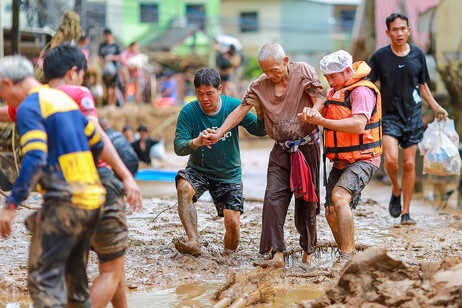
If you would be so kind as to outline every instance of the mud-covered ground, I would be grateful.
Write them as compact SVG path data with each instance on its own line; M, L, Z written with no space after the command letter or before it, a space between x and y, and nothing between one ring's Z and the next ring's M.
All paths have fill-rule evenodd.
M318 240L319 248L314 260L310 266L303 265L293 218L293 205L288 211L285 234L288 253L285 269L278 271L256 272L254 264L263 258L258 253L261 220L262 200L265 184L266 166L270 145L266 143L264 148L242 149L245 192L246 197L245 212L241 218L241 242L237 253L222 257L223 219L216 217L216 209L206 196L196 204L202 245L202 255L198 257L183 255L175 251L173 239L185 236L182 226L177 214L176 197L145 199L143 211L127 214L130 231L129 246L126 256L126 277L130 307L140 307L213 306L210 296L227 281L236 279L236 275L257 275L262 282L261 289L270 287L271 291L258 295L268 298L269 305L283 306L304 300L313 300L337 280L331 272L331 267L337 255L332 235L323 215L324 209L318 217ZM374 181L364 190L361 203L354 212L356 229L355 233L357 249L361 251L368 247L375 246L386 248L389 256L411 267L426 262L442 262L448 256L462 256L462 219L461 212L453 209L452 201L446 210L438 210L417 193L411 208L411 215L418 223L414 226L401 226L398 219L390 218L387 210L390 188L386 183ZM32 210L21 208L15 220L12 235L8 240L0 239L0 307L7 302L27 302L27 261L29 236L22 222ZM184 166L186 158L177 158L173 153L167 153L168 169L177 169ZM91 282L97 275L97 265L95 256L92 252L88 269ZM25 204L32 206L39 206L41 199L34 193ZM188 301L178 301L180 296L189 297ZM427 184L426 195L432 187ZM164 293L162 300L156 296Z

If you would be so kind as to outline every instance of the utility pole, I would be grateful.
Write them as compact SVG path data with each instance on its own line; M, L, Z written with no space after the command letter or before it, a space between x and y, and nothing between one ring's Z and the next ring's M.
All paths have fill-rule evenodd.
M19 43L20 39L19 24L19 3L17 3L21 0L12 0L13 13L12 20L11 34L12 54L15 55L20 53Z

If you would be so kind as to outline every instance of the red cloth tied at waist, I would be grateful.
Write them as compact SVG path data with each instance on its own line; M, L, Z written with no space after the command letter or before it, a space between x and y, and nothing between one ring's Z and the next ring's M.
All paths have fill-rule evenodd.
M290 175L290 184L291 190L294 194L295 198L300 199L311 202L317 202L318 198L316 192L312 179L312 174L310 166L307 163L304 156L300 150L295 151L297 152L290 153L291 168Z
M290 175L290 184L291 190L294 194L295 198L305 200L311 202L318 202L318 198L312 179L311 167L306 162L305 158L299 149L299 146L306 145L318 144L320 139L320 131L318 126L310 134L299 140L292 141L288 140L278 144L284 149L290 153L291 168Z

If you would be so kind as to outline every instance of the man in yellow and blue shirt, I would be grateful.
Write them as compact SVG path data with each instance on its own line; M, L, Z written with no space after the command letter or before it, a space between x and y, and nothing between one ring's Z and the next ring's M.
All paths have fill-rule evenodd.
M22 148L23 158L20 171L10 196L7 197L7 206L0 211L0 233L4 238L11 233L11 222L14 217L14 211L27 196L35 184L44 197L44 202L40 212L30 218L33 224L29 261L29 291L35 307L64 307L68 302L65 284L75 284L76 280L86 280L86 266L91 236L98 220L99 210L105 199L105 191L101 184L95 165L103 145L93 123L83 116L75 102L64 93L40 84L33 76L33 65L25 58L18 56L11 56L0 59L0 98L12 107L18 108L16 118ZM83 284L80 301L72 304L80 307L89 306L88 284Z

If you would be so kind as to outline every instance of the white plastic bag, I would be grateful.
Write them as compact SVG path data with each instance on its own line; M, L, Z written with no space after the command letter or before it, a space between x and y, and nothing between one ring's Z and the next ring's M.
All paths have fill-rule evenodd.
M436 120L428 125L428 127L425 131L423 141L419 144L419 148L423 157L423 173L444 176L459 175L462 164L458 148L459 137L455 129L453 120L448 119L448 120L439 122Z
M428 150L433 147L436 140L439 137L441 130L444 132L455 145L457 148L459 145L459 136L455 128L454 120L448 118L448 119L440 121L435 120L429 124L427 128L424 133L423 140L418 145L421 155L425 155Z

